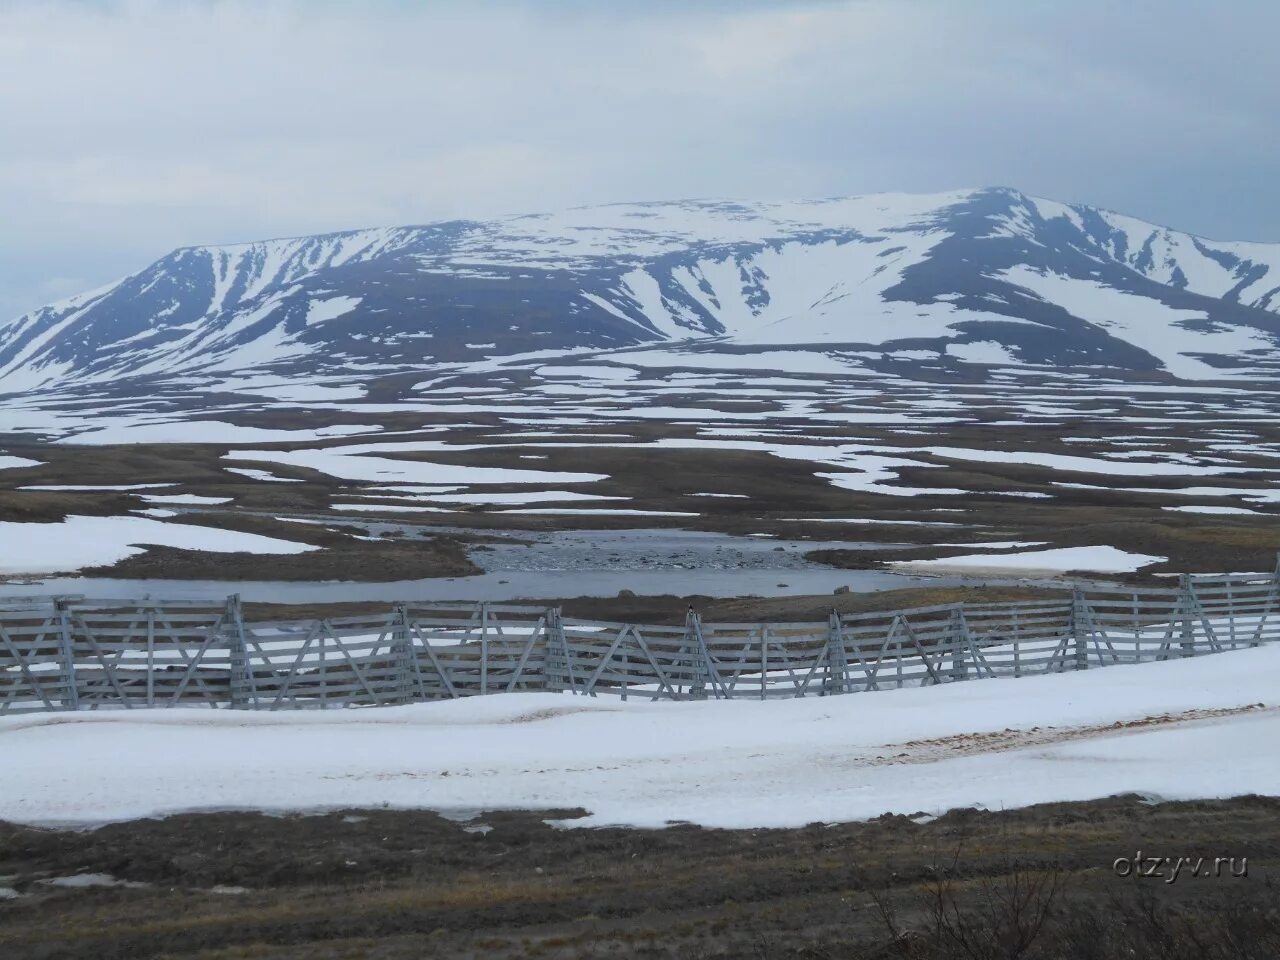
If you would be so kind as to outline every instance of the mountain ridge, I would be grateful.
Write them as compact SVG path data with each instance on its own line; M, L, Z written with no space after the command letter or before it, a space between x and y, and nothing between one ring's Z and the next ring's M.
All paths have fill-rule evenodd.
M794 202L682 201L613 204L487 220L457 220L177 249L117 283L44 307L0 326L0 393L140 377L264 369L298 377L341 370L396 371L538 350L599 349L719 337L745 348L767 345L893 353L930 352L971 362L1120 368L1198 379L1269 376L1280 366L1280 244L1209 240L1104 209L1028 196L1008 187L934 194L882 194Z

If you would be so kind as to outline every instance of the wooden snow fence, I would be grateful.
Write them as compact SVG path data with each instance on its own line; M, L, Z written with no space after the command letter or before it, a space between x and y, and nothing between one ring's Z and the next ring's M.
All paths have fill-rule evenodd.
M485 603L398 604L360 616L245 624L237 596L221 603L40 597L0 600L0 713L180 706L274 710L388 705L507 692L544 691L650 699L766 699L832 695L989 678L1009 678L1205 655L1280 641L1280 579L1274 574L1183 576L1164 587L1084 583L1062 598L1003 603L954 604L831 616L821 623L705 623L691 608L681 625L653 625L565 618L557 608Z
M0 602L0 713L51 710L76 709L77 702L75 678L69 666L72 662L63 612L50 600L41 597Z
M480 603L476 604L419 604L400 607L407 634L408 663L411 674L412 699L430 700L496 693L547 689L546 668L548 636L558 618L557 612L539 607Z
M284 708L324 708L332 706L372 706L404 703L411 699L405 667L404 632L395 610L379 614L246 625L243 630L244 646L238 658L236 691L230 705L273 710Z
M1249 647L1280 639L1280 577L1231 575L1183 576L1175 588L1153 588L1076 591L1080 667L1165 660Z
M158 706L221 705L230 701L233 652L227 641L234 633L231 604L171 601L87 601L77 598L40 598L0 603L0 713L28 710L154 707Z
M549 689L592 695L611 693L626 698L632 695L657 699L699 699L705 696L706 665L691 624L695 619L691 613L683 626L660 626L557 618L547 659Z

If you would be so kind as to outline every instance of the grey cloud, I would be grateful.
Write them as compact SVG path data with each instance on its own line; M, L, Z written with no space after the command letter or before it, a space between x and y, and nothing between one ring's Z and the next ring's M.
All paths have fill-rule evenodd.
M1280 7L1268 2L1136 4L898 0L814 3L536 2L451 3L181 2L19 2L0 5L0 318L134 270L175 246L635 199L707 196L778 198L1005 184L1049 197L1090 202L1219 238L1280 240L1280 193L1274 186L1280 70L1268 46L1280 32Z

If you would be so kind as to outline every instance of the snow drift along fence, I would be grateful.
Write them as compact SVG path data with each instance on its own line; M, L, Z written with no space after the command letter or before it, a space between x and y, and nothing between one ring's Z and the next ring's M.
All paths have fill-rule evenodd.
M832 695L996 677L1015 677L1203 655L1280 640L1280 575L1182 576L1176 587L1081 586L1062 598L993 604L957 604L831 616L823 623L704 623L692 609L680 627L563 618L559 609L503 604L397 604L382 612L350 617L246 624L236 596L220 604L168 601L96 601L70 597L0 600L0 713L77 709L192 706L268 709L373 706L516 691L554 691L651 699L766 698Z

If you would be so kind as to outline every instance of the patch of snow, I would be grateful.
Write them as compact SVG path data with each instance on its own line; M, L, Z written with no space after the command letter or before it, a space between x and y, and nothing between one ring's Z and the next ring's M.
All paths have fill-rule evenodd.
M267 471L251 468L246 468L224 467L224 471L245 476L252 479L269 482L287 482L289 483L306 482L295 478L284 478L278 477Z
M562 825L661 827L674 821L726 828L788 827L873 818L885 813L937 815L956 807L1008 808L1137 792L1175 800L1280 793L1280 764L1260 745L1280 738L1280 718L1274 705L1280 643L1209 656L1013 679L991 679L845 696L758 701L644 702L538 693L514 693L397 707L334 711L217 711L190 709L107 711L0 717L7 775L0 779L0 819L33 824L92 824L211 808L305 811L382 806L444 810L587 808L589 815ZM1179 720L1180 712L1236 711L1216 718ZM972 749L953 749L968 736Z
M36 485L20 487L21 490L53 491L92 491L97 492L157 489L175 486L177 483L156 483L154 484L98 485Z
M0 470L5 469L16 469L43 465L43 462L21 457L4 455L0 455Z
M1030 571L1060 573L1077 570L1101 573L1133 572L1145 566L1166 561L1165 557L1129 553L1110 546L1091 546L1048 549L1006 554L979 554L914 561L893 561L888 566L909 570L936 571L972 568L986 570Z
M393 504L333 503L332 508L338 510L360 512L380 512L395 513L418 512L451 513L456 511L440 507Z
M478 493L469 493L446 495L432 495L430 499L441 502L467 504L519 504L526 503L588 500L592 501L611 500L627 500L627 497L599 495L568 491L549 490L543 491Z
M658 369L685 367L700 369L733 370L763 370L787 373L836 374L848 376L868 375L851 362L844 362L823 352L808 350L778 350L747 353L719 353L704 349L681 350L672 348L667 350L649 349L619 352L618 358L626 363Z
M602 474L557 472L445 464L377 456L365 451L384 450L391 452L399 450L435 449L424 443L402 445L388 444L288 451L252 450L234 450L225 455L227 460L258 461L312 469L340 479L380 482L403 482L457 484L584 483L608 479Z
M353 311L361 304L361 297L339 296L327 299L313 299L308 303L306 321L308 326L335 319Z
M1155 299L1128 293L1099 283L1045 272L1023 265L1006 270L1000 277L1064 308L1072 315L1102 328L1159 359L1170 373L1187 380L1220 380L1229 374L1196 358L1193 354L1214 354L1233 357L1243 351L1260 348L1275 349L1275 342L1254 328L1215 322L1213 332L1188 328L1187 321L1205 321L1204 312L1172 308Z
M292 442L311 440L320 437L338 437L378 432L381 428L352 425L340 425L298 430L269 429L243 426L216 420L192 420L151 423L129 422L109 425L61 439L56 442L71 445L86 445L154 443L239 443Z
M964 362L1005 366L1018 364L1019 360L1004 345L994 341L985 340L963 343L952 342L946 345L946 353Z
M1223 506L1215 506L1188 505L1184 506L1164 506L1164 510L1187 513L1217 515L1250 515L1257 516L1262 515L1257 511L1246 508Z
M638 375L638 371L632 368L619 366L588 365L576 366L559 366L549 365L538 367L535 372L541 377L559 377L614 381L623 381L632 379Z
M77 570L87 567L113 564L144 551L138 544L217 552L245 552L259 554L299 554L320 548L249 533L188 524L170 523L147 517L131 516L96 517L72 515L57 523L0 522L0 543L23 545L21 550L0 552L0 574L42 574Z
M982 462L1042 466L1057 470L1121 476L1203 476L1250 471L1238 466L1203 466L1183 463L1177 455L1164 455L1153 452L1151 456L1159 458L1160 462L1148 463L1027 451L1012 451L943 447L933 447L920 450L943 458Z
M692 512L670 511L618 508L613 509L605 508L521 508L504 510L503 513L536 514L582 515L660 516L671 517L694 517L700 514Z
M189 494L163 495L144 494L141 496L148 502L157 503L203 505L223 504L231 502L232 498L226 497L214 497Z

